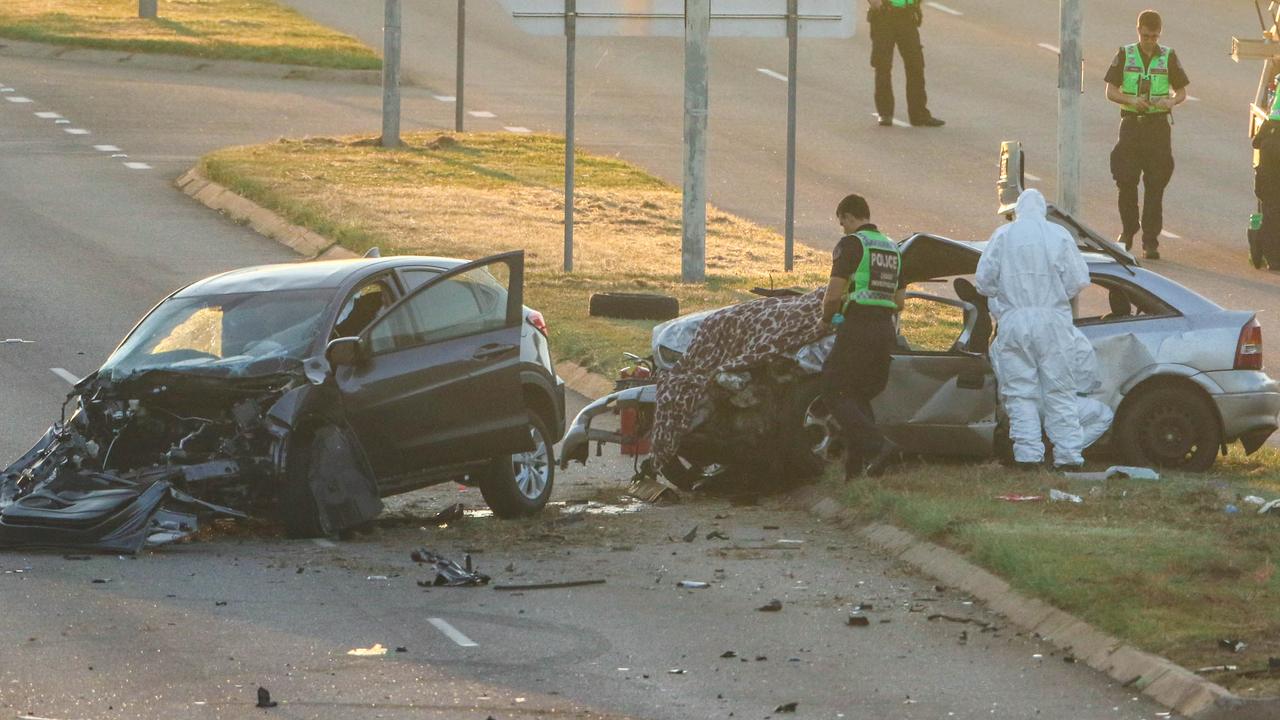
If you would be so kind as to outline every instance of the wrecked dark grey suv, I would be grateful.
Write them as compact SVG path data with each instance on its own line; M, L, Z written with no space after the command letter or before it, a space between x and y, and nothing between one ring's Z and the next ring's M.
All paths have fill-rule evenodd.
M515 252L475 261L406 256L262 266L228 272L193 283L167 297L140 321L98 371L78 382L67 399L72 411L0 476L0 546L82 547L120 552L189 535L202 515L278 514L291 536L327 535L368 522L381 511L381 497L451 480L477 486L497 516L534 514L548 501L554 480L553 446L564 432L564 387L552 367L542 315L522 306L523 253Z

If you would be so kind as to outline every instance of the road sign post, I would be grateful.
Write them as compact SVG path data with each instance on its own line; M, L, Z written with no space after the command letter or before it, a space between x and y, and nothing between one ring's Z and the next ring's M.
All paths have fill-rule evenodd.
M382 133L381 142L382 147L400 147L400 87L401 15L401 0L385 0L384 33Z
M1060 0L1060 32L1058 122L1058 165L1057 169L1058 207L1069 214L1076 214L1079 209L1080 181L1081 112L1081 96L1083 92L1083 53L1081 44L1082 24L1082 13L1079 0Z
M684 142L682 248L682 281L688 283L703 282L705 278L706 184L705 172L707 116L708 110L708 49L711 17L709 0L685 0L685 17Z
M565 272L573 272L573 241L575 194L574 183L575 161L575 139L574 135L575 117L576 51L576 0L565 0L564 27L566 42L566 116L565 120L566 136L565 148L564 215L564 234L563 267Z
M466 0L458 0L457 7L457 23L455 85L455 131L460 133L464 131L464 94L465 62L465 34Z
M796 153L798 37L798 0L787 0L788 73L787 122L786 189L784 230L784 270L790 273L794 268L794 223L795 201L795 171Z

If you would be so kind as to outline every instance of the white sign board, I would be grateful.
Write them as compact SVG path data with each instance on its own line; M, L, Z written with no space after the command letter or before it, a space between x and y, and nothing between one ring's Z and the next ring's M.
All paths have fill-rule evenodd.
M684 12L685 0L576 0L576 33L580 36L636 36L683 37L685 33ZM787 37L787 0L711 0L710 36L715 37ZM854 36L856 0L798 0L798 34L802 37L847 38ZM565 0L500 0L501 4L510 12L521 30L532 35L563 35L565 31Z

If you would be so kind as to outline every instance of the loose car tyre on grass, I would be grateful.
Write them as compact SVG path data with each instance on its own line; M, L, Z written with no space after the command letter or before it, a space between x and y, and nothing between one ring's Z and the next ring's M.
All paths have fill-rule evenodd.
M554 441L544 422L535 414L531 413L529 417L529 429L535 447L531 450L493 459L490 469L478 482L482 496L495 515L501 518L516 518L536 514L545 506L552 493L555 472Z
M640 319L665 320L677 317L679 313L678 299L670 296L655 294L629 293L598 293L591 296L589 306L589 315L594 316L627 319Z
M1181 386L1165 385L1142 392L1123 408L1118 423L1118 446L1127 464L1199 472L1207 470L1213 465L1222 442L1221 430L1216 412L1210 402L1197 391Z

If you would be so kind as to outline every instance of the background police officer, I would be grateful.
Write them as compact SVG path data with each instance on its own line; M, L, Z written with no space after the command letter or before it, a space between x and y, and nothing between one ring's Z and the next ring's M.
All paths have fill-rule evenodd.
M1131 250L1135 235L1141 230L1145 258L1159 259L1158 245L1162 224L1163 193L1173 174L1174 162L1171 147L1171 109L1186 100L1185 88L1189 81L1174 51L1158 44L1162 29L1162 18L1153 10L1145 10L1138 17L1138 42L1121 47L1106 74L1107 98L1122 106L1118 140L1111 154L1111 169L1118 188L1118 204L1123 230L1118 240ZM1144 195L1141 221L1139 215L1137 191L1139 180L1144 186Z
M1251 232L1251 259L1256 268L1267 266L1273 271L1280 271L1280 92L1277 93L1269 113L1269 117L1254 136L1252 146L1256 152L1255 159L1255 194L1258 200L1258 209L1261 216L1261 223L1255 234Z
M871 63L875 72L875 103L881 126L892 126L894 112L894 97L892 79L893 52L896 45L902 57L906 78L908 117L913 126L939 127L945 124L943 120L933 117L927 107L927 94L925 88L923 51L919 34L919 27L922 21L920 0L868 0L870 6L867 15L871 40Z
M823 305L823 322L836 324L836 339L823 367L823 396L828 410L841 426L846 448L846 479L861 474L878 475L897 454L897 446L882 435L876 427L871 402L887 385L891 352L897 341L893 318L902 305L903 293L900 287L901 257L897 244L886 237L871 223L869 206L863 196L852 194L842 199L837 208L837 218L846 234L834 249L832 270Z

